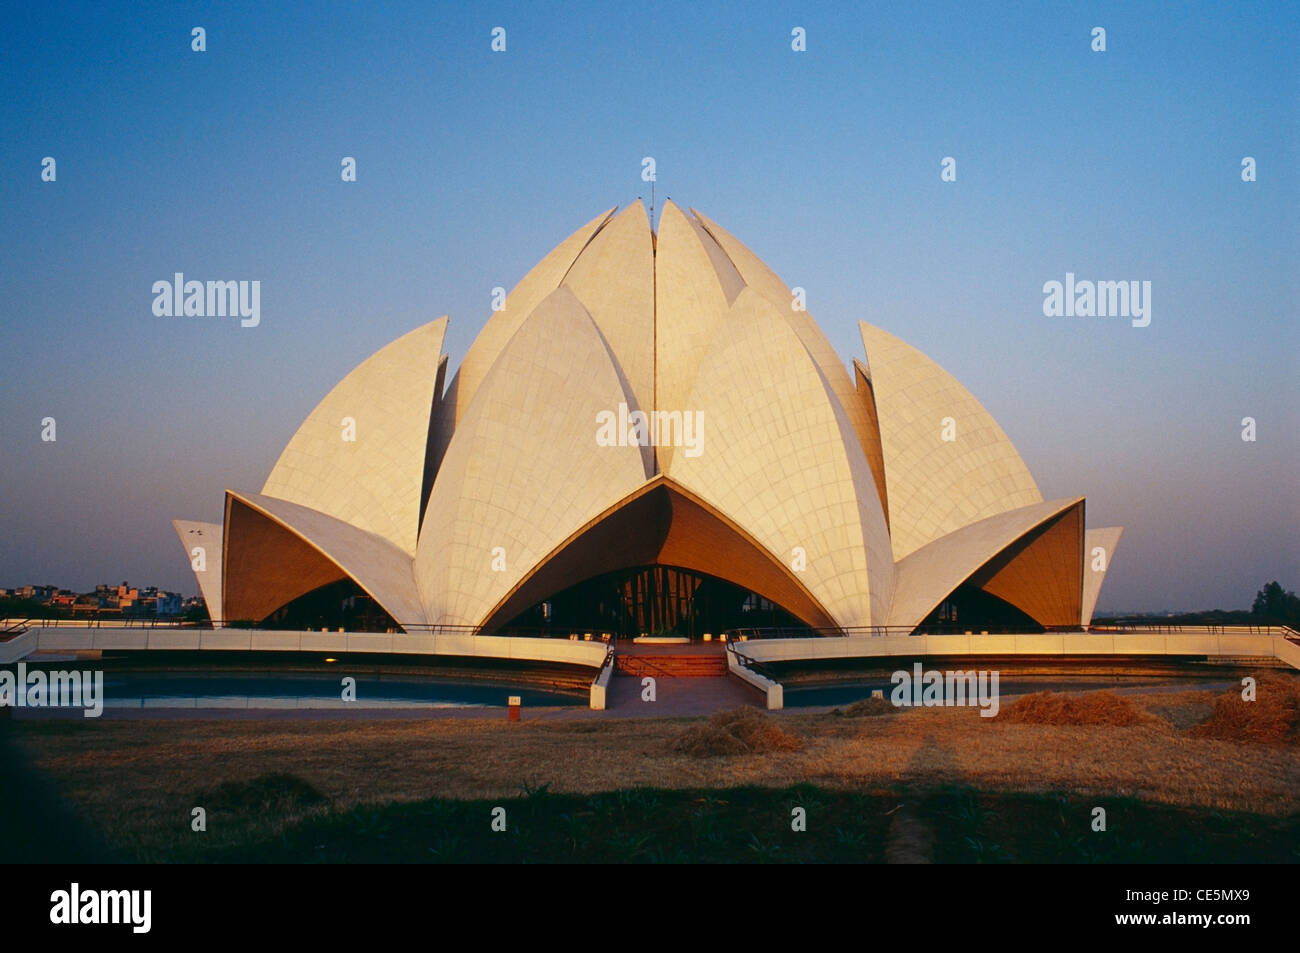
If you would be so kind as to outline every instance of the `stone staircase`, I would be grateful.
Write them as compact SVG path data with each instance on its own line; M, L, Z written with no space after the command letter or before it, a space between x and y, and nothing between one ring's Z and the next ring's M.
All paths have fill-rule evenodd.
M615 675L642 677L725 677L728 670L725 654L721 653L672 655L668 654L640 655L618 653L615 658Z

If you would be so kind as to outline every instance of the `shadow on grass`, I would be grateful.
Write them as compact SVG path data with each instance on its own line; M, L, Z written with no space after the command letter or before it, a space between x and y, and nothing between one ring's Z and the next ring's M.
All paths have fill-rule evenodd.
M1156 804L1132 798L986 793L960 784L931 793L925 807L936 832L936 863L1155 863L1178 864L1215 863L1300 863L1300 816L1278 817ZM1094 830L1094 808L1105 809L1105 830Z
M99 833L61 792L48 776L36 769L12 728L8 709L0 709L0 863L106 863L123 860L105 842Z
M927 792L891 791L855 792L805 784L783 789L751 787L704 790L635 789L587 795L557 794L542 784L517 797L469 801L437 800L321 811L277 834L214 850L187 850L172 859L232 862L631 863L880 863L886 861L899 802L911 803L932 835L931 860L942 863L1215 863L1300 862L1299 820L1170 807L1126 799L1086 799L1070 796L989 794L959 785ZM1092 807L1106 806L1109 821L1105 833L1091 830ZM806 811L806 831L792 829L795 807ZM493 830L493 817L495 808L504 808L504 830Z

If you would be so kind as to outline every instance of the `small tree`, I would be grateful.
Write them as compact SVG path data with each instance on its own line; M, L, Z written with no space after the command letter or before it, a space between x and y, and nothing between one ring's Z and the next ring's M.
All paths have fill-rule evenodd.
M1252 606L1252 615L1266 622L1273 623L1294 624L1300 621L1300 598L1293 592L1285 590L1275 579L1258 591Z

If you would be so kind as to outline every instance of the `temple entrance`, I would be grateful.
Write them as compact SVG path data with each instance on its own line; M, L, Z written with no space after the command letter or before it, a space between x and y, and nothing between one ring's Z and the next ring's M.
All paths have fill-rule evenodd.
M352 580L345 578L317 588L290 601L255 624L258 628L292 630L341 629L352 632L401 632L400 626L389 614ZM244 627L236 622L232 622L230 627ZM250 619L244 626L253 626Z
M918 633L941 633L970 631L1043 632L1043 626L1017 607L975 585L964 583L946 597L917 628Z
M702 641L706 635L716 639L725 629L781 625L798 626L804 624L792 614L755 593L720 578L672 566L646 566L606 573L586 580L554 594L525 611L500 629L503 633L514 627L610 633L624 640L644 636Z

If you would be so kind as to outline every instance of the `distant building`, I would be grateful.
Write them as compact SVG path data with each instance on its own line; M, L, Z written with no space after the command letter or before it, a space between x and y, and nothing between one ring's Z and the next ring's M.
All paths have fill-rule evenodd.
M18 588L15 593L18 598L44 603L49 603L58 592L58 587L49 585L41 586L26 585Z
M79 594L71 607L74 615L98 616L106 614L116 614L118 610L113 606L108 606L100 596L94 593Z
M157 592L155 598L156 615L160 618L171 618L183 613L183 602L181 594L169 592Z

